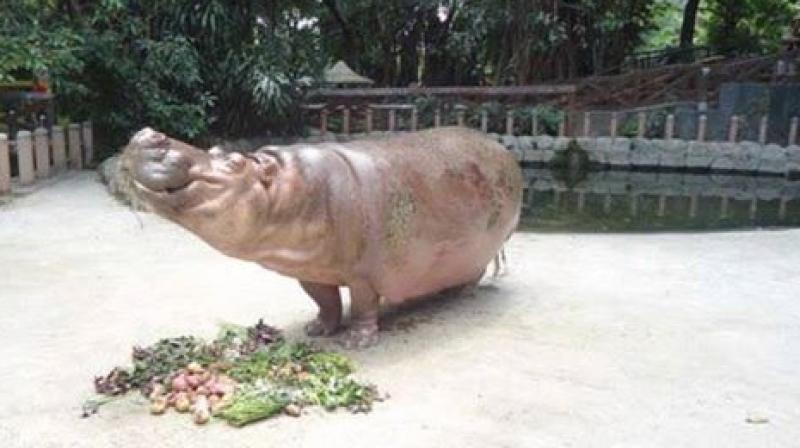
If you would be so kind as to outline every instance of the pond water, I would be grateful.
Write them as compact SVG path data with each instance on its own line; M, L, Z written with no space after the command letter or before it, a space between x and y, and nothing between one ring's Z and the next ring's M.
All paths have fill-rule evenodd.
M566 173L540 168L523 168L526 184L520 229L539 231L574 231L597 232L698 230L800 227L800 179L788 179L780 177L719 174L664 173L635 171L594 171L571 176Z

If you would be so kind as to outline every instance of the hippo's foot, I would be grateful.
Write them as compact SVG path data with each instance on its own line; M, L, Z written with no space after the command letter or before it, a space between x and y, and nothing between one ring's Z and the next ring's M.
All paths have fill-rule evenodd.
M374 345L378 342L378 328L376 324L371 326L366 326L354 327L348 330L342 337L339 342L344 348L349 350L356 349L362 349L370 347Z
M325 337L333 335L338 329L338 322L325 322L322 318L318 317L306 323L304 328L306 334L310 337Z

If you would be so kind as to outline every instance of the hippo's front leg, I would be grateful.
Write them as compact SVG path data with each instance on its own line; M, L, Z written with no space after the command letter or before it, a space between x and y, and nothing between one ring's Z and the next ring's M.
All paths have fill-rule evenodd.
M317 317L306 325L305 330L308 336L316 337L319 336L328 336L334 333L339 327L341 323L342 311L342 305L341 298L338 286L310 282L300 281L301 286L310 297L315 301L319 308L319 312Z
M379 294L366 282L360 281L349 285L351 300L351 321L350 328L344 336L341 342L344 347L348 349L361 348L366 348L378 342Z

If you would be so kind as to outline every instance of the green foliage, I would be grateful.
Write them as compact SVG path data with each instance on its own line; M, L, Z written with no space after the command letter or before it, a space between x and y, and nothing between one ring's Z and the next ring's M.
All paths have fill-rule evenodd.
M708 42L712 47L724 51L733 51L739 53L759 53L776 50L780 45L781 37L787 28L793 15L798 12L794 9L797 4L797 0L709 0L703 26L707 28L707 36Z

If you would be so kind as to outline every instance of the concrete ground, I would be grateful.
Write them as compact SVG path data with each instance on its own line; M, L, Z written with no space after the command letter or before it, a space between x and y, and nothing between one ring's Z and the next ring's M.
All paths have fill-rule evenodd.
M150 416L142 398L131 397L106 405L93 418L79 419L81 401L92 396L92 377L128 360L130 346L184 333L212 337L220 322L251 324L261 317L296 337L315 310L295 282L246 263L224 257L178 227L149 214L136 215L110 198L90 173L70 174L52 184L0 207L0 335L0 446L5 447L472 447L793 447L800 446L800 231L617 235L517 234L508 246L510 273L498 281L486 282L474 296L429 302L390 315L379 347L351 354L360 366L360 375L392 395L367 415L313 411L301 418L281 417L238 430L218 423L196 428L185 415Z

